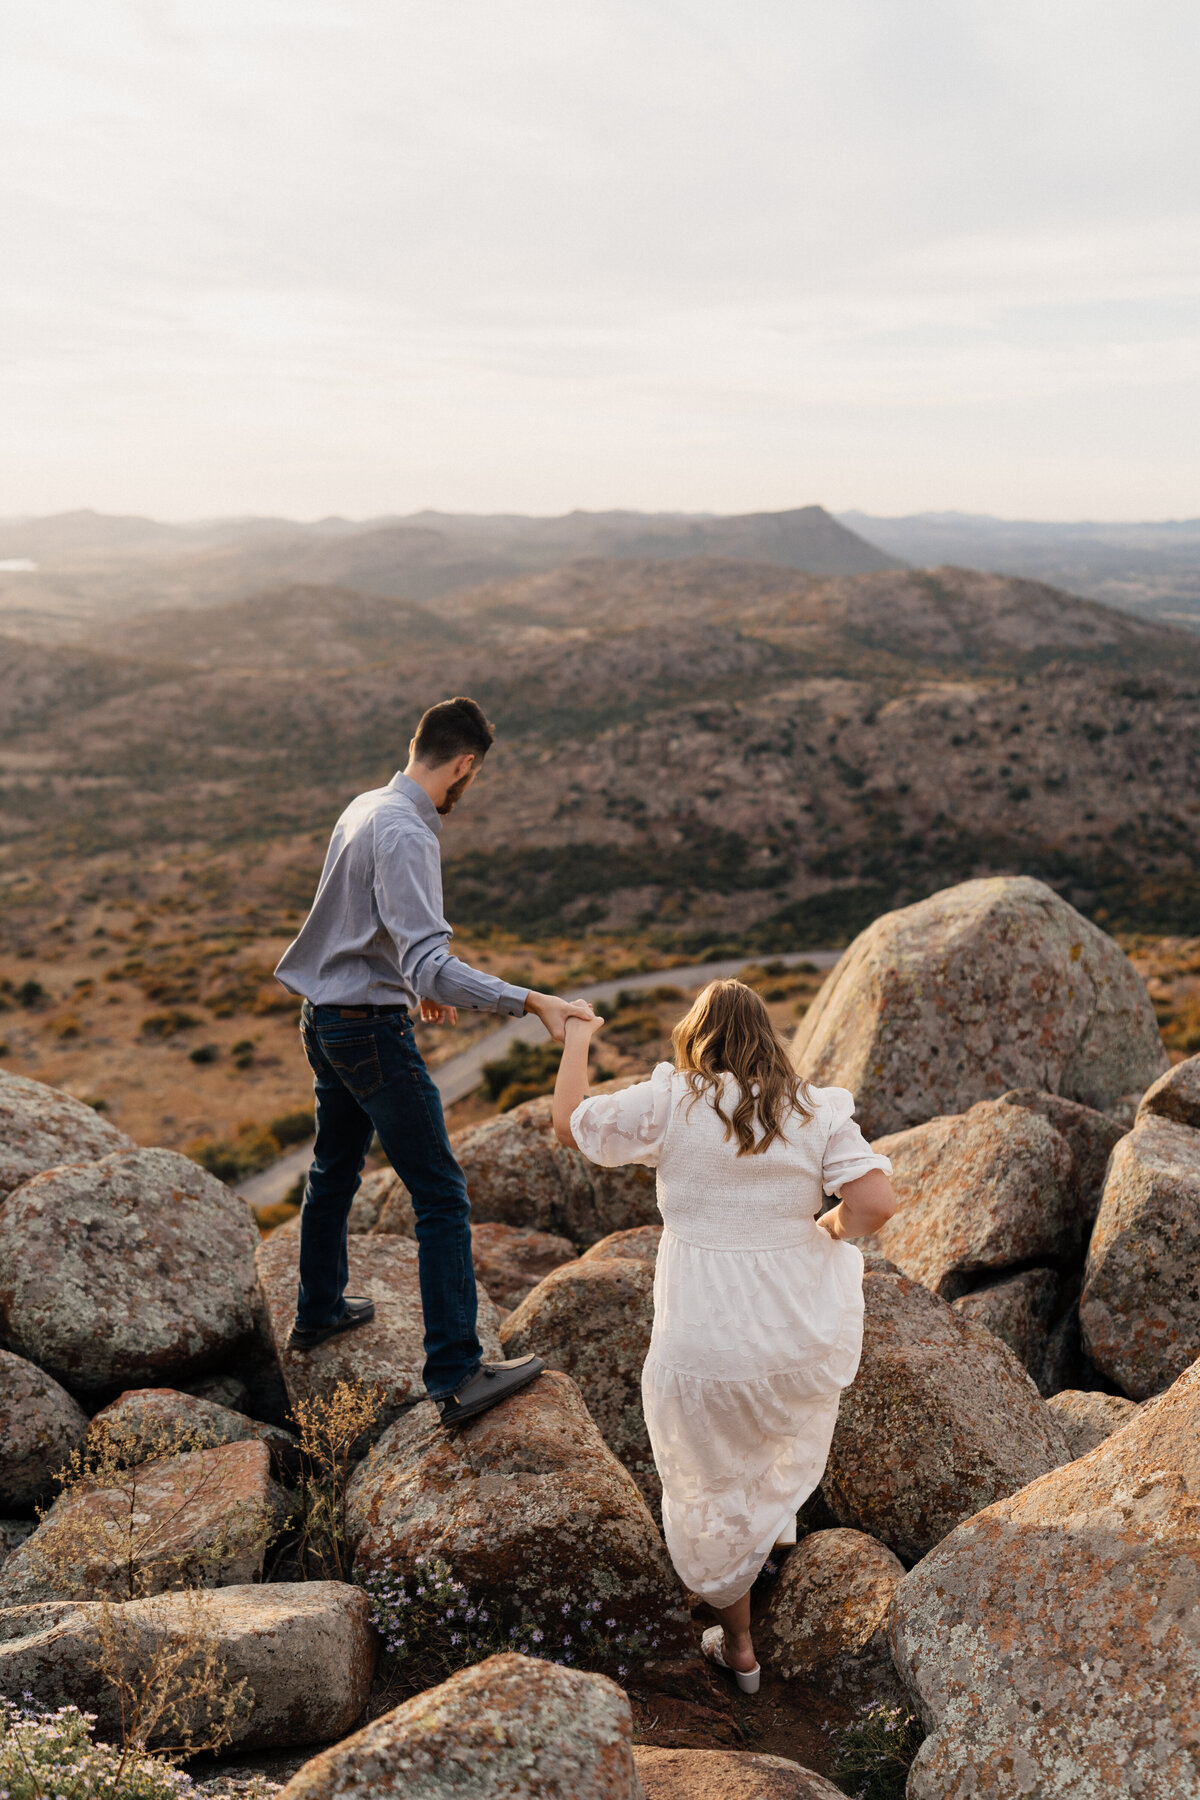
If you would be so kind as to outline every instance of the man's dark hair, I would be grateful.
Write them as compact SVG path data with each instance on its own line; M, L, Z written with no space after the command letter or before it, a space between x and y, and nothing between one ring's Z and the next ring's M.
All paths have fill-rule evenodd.
M416 760L427 767L436 768L464 754L472 754L481 760L494 741L495 730L478 704L468 697L460 696L434 704L424 713L417 728L413 752Z

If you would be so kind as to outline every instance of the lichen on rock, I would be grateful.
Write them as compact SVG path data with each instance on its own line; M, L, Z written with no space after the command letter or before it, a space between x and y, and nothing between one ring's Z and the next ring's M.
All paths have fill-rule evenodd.
M960 884L877 919L855 940L825 984L797 1031L793 1052L797 1067L817 1084L843 1086L855 1093L860 1124L871 1139L956 1112L1013 1088L1036 1087L1105 1111L1130 1093L1142 1093L1168 1065L1149 994L1120 946L1042 883L1027 877L993 877Z
M930 1732L909 1776L909 1800L945 1800L949 1796L1040 1796L1044 1800L1180 1800L1200 1790L1200 1369L1197 1362L1163 1396L1081 1459L1049 1473L963 1522L909 1573L895 1595L891 1631L895 1660Z
M76 1391L95 1394L202 1373L249 1341L254 1324L256 1227L247 1203L188 1158L166 1149L142 1149L103 1156L99 1161L57 1167L30 1179L0 1206L0 1331L11 1346Z
M601 1603L601 1613L625 1633L658 1623L664 1652L686 1629L683 1595L654 1522L632 1478L607 1448L573 1381L550 1370L523 1392L450 1432L444 1428L432 1403L421 1404L394 1423L350 1480L349 1523L356 1580L394 1570L407 1577L423 1557L441 1557L472 1593L487 1596L499 1607L535 1617Z

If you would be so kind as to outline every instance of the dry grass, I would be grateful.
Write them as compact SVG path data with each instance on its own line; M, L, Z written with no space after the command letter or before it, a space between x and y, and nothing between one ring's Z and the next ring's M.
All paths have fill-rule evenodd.
M243 1549L260 1538L264 1548L276 1526L271 1512L224 1494L225 1479L218 1459L194 1454L214 1448L213 1434L195 1426L159 1421L117 1421L94 1422L83 1445L74 1450L55 1478L61 1492L50 1508L38 1510L42 1528L30 1544L29 1555L37 1575L53 1593L84 1595L96 1584L111 1597L127 1601L166 1590L203 1585L205 1573L226 1561L234 1548ZM223 1528L202 1546L178 1542L179 1521L200 1501L207 1507L222 1504ZM146 1504L146 1488L157 1472L183 1458L184 1479L175 1490L171 1507L157 1509Z

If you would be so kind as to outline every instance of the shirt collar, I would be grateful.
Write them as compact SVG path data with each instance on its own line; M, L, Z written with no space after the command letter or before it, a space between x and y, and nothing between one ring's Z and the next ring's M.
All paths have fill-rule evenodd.
M423 787L402 772L398 772L389 784L392 790L405 797L414 807L420 817L436 834L440 836L443 826L443 821L431 799Z

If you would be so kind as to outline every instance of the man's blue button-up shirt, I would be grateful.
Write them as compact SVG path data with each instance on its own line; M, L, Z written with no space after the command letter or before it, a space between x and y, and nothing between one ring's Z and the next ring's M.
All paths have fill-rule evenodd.
M334 830L313 906L300 932L279 961L275 974L284 987L316 1004L361 1005L404 1004L414 1011L423 997L448 1006L514 1014L523 1013L527 991L471 967L449 952L451 929L444 916L439 843L442 822L431 799L419 784L400 772L384 787L360 795L344 810Z

